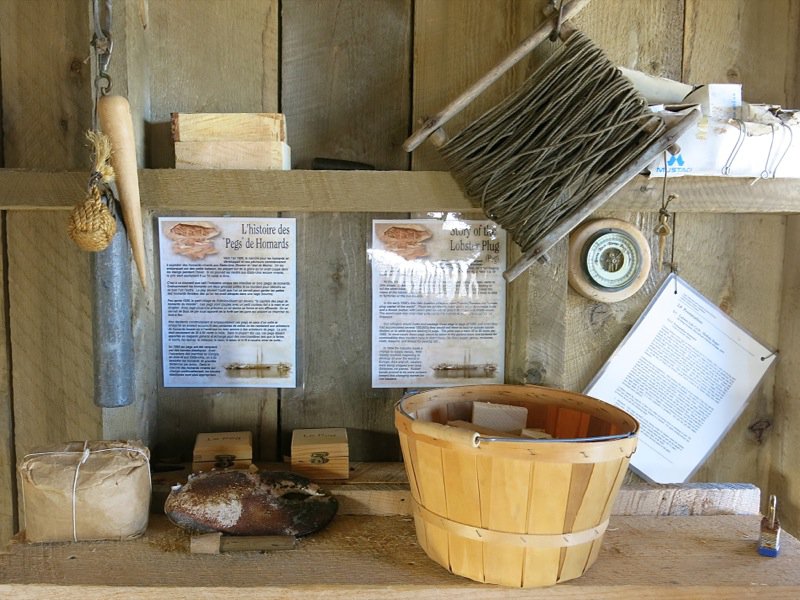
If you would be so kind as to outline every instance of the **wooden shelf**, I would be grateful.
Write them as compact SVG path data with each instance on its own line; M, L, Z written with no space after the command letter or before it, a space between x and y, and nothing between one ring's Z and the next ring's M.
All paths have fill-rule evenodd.
M157 169L139 171L143 207L152 210L229 213L274 212L462 212L475 209L464 196L449 173L434 171L255 171ZM679 212L740 213L800 213L800 185L797 180L783 179L757 181L753 186L749 179L689 177L668 179L667 193L679 194L679 199L671 204L670 209ZM0 169L0 210L68 210L84 196L88 173L83 171L49 172L8 169ZM662 180L638 176L604 205L603 210L656 212L660 206Z
M0 596L64 598L149 598L155 596L177 598L351 598L516 598L515 590L473 582L451 574L428 558L416 543L413 523L409 517L340 516L325 530L301 541L295 550L265 554L253 552L213 556L188 554L188 536L159 516L154 518L145 537L127 542L87 542L75 544L13 545L10 554L0 557ZM712 598L800 597L800 541L785 535L779 557L771 560L756 554L759 516L708 516L704 517L613 517L597 562L583 577L548 589L526 591L526 597L588 598Z
M417 543L409 508L408 484L401 463L353 463L349 480L328 482L324 485L339 498L340 511L328 529L300 541L296 550L266 554L251 552L213 556L189 554L189 535L170 524L163 515L152 515L146 536L127 542L93 542L27 545L15 542L0 560L0 597L97 598L149 598L155 595L177 598L332 598L495 598L515 596L516 590L477 583L451 574L427 557ZM800 542L785 534L780 557L768 560L757 555L759 489L749 484L717 484L647 485L624 486L615 503L612 519L597 563L582 578L546 589L526 591L526 597L592 598L705 597L734 598L757 597L768 585L773 596L800 594ZM153 474L155 508L172 483L183 480L189 472L180 470ZM285 469L286 465L271 462L262 468Z

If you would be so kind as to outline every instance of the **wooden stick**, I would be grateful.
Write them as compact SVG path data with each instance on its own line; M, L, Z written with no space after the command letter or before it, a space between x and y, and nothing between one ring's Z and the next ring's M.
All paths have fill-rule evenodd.
M296 546L296 537L286 535L264 536L225 536L218 532L213 533L201 534L192 536L190 542L190 553L195 554L217 554L226 552L249 551L293 550Z
M675 143L677 139L699 120L701 113L695 108L690 108L677 114L678 120L663 134L653 141L637 159L610 181L589 201L571 215L565 218L544 237L511 266L504 274L505 279L510 282L520 275L561 239L616 193L629 181L645 168L660 154Z
M545 40L546 40L557 23L558 14L554 14L551 18L540 25L526 40L486 74L434 116L426 120L423 126L411 135L403 144L403 148L408 152L413 151L435 131L441 127L460 112L493 83L497 81L507 71ZM565 21L577 15L591 0L574 0L563 6L562 20Z
M100 97L97 108L98 117L101 128L109 137L112 143L112 153L111 162L114 169L123 217L135 262L142 285L146 288L146 269L145 256L135 143L132 118L129 103L125 97L113 95Z

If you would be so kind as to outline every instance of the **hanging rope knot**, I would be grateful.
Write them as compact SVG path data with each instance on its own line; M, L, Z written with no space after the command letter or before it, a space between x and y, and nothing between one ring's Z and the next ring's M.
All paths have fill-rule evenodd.
M108 137L100 132L90 131L86 134L93 147L93 168L89 177L86 197L74 207L70 214L68 226L68 235L81 250L95 252L101 251L108 247L116 232L116 219L109 207L112 203L109 185L114 180L114 171L109 163L111 155L111 143Z

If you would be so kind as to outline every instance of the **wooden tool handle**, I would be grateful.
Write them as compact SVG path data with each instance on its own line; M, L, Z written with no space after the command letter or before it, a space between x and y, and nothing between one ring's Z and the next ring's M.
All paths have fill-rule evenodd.
M558 15L554 14L551 18L544 22L519 46L492 69L444 108L436 115L426 120L422 127L412 134L403 144L403 148L408 152L413 151L435 131L441 127L473 101L478 96L548 37L557 23ZM562 13L563 21L574 18L591 0L573 0L564 5Z
M134 259L142 285L146 287L146 273L145 256L135 143L133 124L129 103L125 97L114 95L105 95L98 100L97 112L101 129L110 138L112 146L112 156L111 161L115 171L116 182L120 197L123 218L131 246Z
M416 435L423 435L459 446L478 447L479 443L478 440L479 434L475 431L443 425L434 422L426 421L412 420L410 427L411 431Z

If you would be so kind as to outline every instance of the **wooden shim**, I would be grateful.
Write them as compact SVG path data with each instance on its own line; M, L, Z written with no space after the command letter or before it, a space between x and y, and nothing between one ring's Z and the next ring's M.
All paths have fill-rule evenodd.
M473 402L472 422L479 426L501 431L514 432L518 435L521 430L525 427L527 420L528 410L524 407L486 402Z
M223 535L219 532L193 535L190 541L190 553L195 554L215 554L235 552L287 550L296 548L297 542L296 537L287 535L255 536L235 536Z
M175 143L175 169L228 169L237 170L241 169L262 170L288 170L291 165L291 154L289 146L283 142L267 141L181 141Z
M227 141L272 142L287 142L286 125L286 120L284 115L280 113L172 113L171 122L173 142Z
M367 212L377 210L397 213L441 211L464 212L475 210L449 173L428 171L246 171L147 169L139 173L143 207L151 210L235 212L280 211L289 206L296 212ZM749 179L715 177L682 177L668 179L668 191L680 196L669 208L678 213L800 213L800 187L795 179L773 179L760 181L751 187ZM6 169L0 172L0 210L69 210L85 191L86 171L52 172ZM657 212L660 207L662 180L637 176L602 206L602 214L622 211Z

